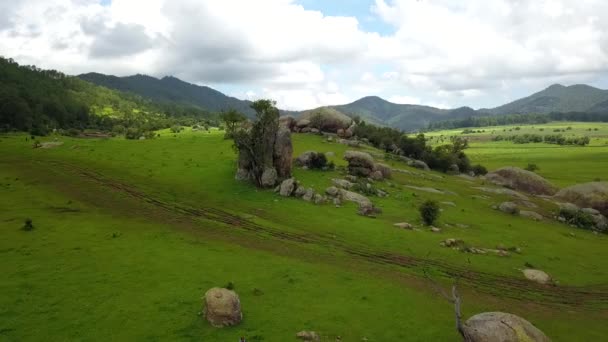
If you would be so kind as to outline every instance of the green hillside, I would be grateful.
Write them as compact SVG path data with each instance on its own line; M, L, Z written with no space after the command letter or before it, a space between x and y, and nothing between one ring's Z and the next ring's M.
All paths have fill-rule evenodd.
M174 103L159 103L136 95L98 86L75 77L68 76L56 70L44 70L31 66L21 66L13 60L0 58L0 131L27 131L37 135L45 135L55 129L75 129L79 130L92 129L110 131L117 127L121 127L119 134L130 128L143 132L167 127L180 122L186 123L201 120L213 120L215 115L196 107Z
M119 77L95 73L81 74L78 77L89 82L112 89L128 92L162 103L175 103L196 106L211 112L217 112L231 109L235 109L253 118L254 112L250 107L251 102L227 96L216 90L205 86L200 86L185 82L173 77L168 76L160 79L145 75L138 75L123 77Z

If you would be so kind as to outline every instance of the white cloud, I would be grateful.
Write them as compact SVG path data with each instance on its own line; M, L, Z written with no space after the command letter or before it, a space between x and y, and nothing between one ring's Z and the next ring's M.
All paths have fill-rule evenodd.
M95 71L120 75L143 73L159 76L171 74L190 82L234 89L245 98L257 96L272 96L285 108L298 109L351 101L366 95L378 95L401 102L436 103L453 107L464 105L480 106L497 105L524 91L532 92L555 82L571 83L596 81L604 78L608 70L608 2L601 0L549 0L527 1L497 0L375 0L373 8L359 20L383 21L395 28L393 33L384 35L364 31L355 17L325 15L321 12L308 10L292 0L114 0L107 7L94 0L24 0L0 2L0 54L24 63L76 73Z

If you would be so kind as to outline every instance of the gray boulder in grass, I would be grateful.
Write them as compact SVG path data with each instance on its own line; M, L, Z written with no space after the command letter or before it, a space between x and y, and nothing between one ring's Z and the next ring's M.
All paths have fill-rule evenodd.
M217 327L231 326L239 324L241 322L243 315L241 309L240 300L238 295L234 291L223 288L219 288L215 287L207 291L204 296L204 308L203 313L205 318L212 326Z
M502 312L485 312L473 316L467 320L463 326L463 329L467 337L469 342L550 342L551 340L540 330L533 325L528 321L516 315Z

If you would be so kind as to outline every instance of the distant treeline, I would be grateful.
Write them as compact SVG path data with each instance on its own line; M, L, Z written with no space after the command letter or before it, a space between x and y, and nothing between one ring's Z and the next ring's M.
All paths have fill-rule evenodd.
M110 90L64 74L55 70L43 70L33 66L21 66L13 60L0 57L0 131L25 131L37 135L45 135L54 129L70 130L95 129L107 131L116 130L120 133L124 133L128 130L142 133L179 124L186 125L204 121L218 123L218 115L203 110L197 107L172 103L155 103L131 94Z
M560 134L554 135L525 134L524 134L519 135L513 135L509 136L497 135L492 138L493 141L511 141L516 144L537 143L545 143L561 145L572 145L585 146L590 143L590 139L588 136L576 137L567 138Z
M431 122L428 127L429 130L434 130L451 129L469 127L476 127L499 126L517 124L541 124L553 121L567 121L590 122L608 122L608 112L586 113L588 112L556 112L547 114L516 114L492 116L484 116L470 117L463 119L459 119Z

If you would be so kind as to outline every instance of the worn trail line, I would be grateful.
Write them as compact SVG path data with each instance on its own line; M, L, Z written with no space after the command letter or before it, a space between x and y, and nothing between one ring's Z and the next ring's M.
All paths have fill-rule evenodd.
M339 250L349 255L358 257L374 263L397 266L414 270L420 272L426 269L431 269L445 277L459 278L461 284L469 286L479 291L495 296L535 302L541 304L557 306L561 305L590 308L605 309L608 305L608 289L595 287L553 286L538 284L522 279L473 270L441 261L402 255L371 249L363 245L359 245L338 240L329 235L310 233L296 233L258 224L221 209L209 207L197 208L178 203L167 203L157 199L141 191L134 187L106 177L99 173L77 166L59 162L50 162L54 165L78 174L103 186L127 194L132 197L155 206L173 214L178 213L186 217L195 218L200 218L224 224L234 229L238 229L258 234L263 234L278 239L297 243L314 244Z

